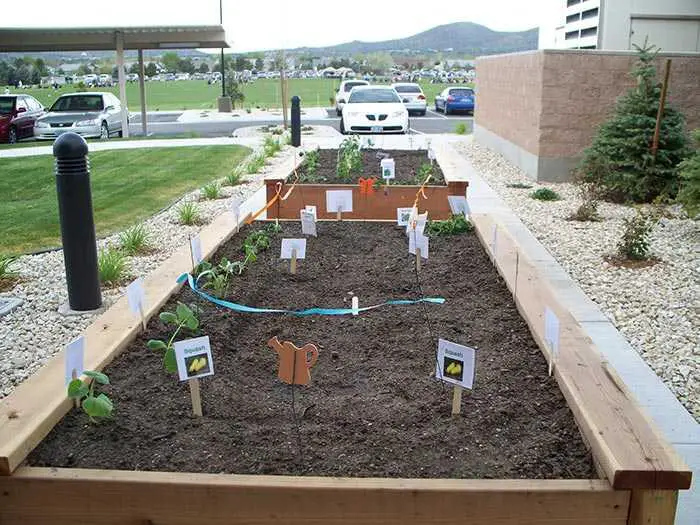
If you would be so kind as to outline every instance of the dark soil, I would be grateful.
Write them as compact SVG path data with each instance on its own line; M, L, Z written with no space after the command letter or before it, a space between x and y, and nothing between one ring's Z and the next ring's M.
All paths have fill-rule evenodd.
M362 153L363 159L363 172L359 174L353 174L350 183L357 184L360 178L376 177L382 183L380 164L382 158L392 158L395 162L395 179L391 180L391 184L400 184L421 185L427 175L418 176L422 165L432 166L433 176L428 185L445 185L444 177L437 162L431 163L428 158L426 150L397 150L363 149ZM338 150L320 149L319 154L319 160L317 169L315 174L308 174L306 163L298 170L302 181L306 183L349 183L338 179L336 172Z
M204 418L192 417L188 385L163 370L161 353L146 349L146 340L170 335L158 318L105 370L113 383L104 389L115 403L114 419L95 425L80 411L73 408L28 458L30 465L193 472L425 478L596 478L593 464L556 382L547 375L547 364L514 306L512 298L474 234L432 238L429 260L423 263L419 281L426 296L444 296L445 305L386 306L355 317L302 317L234 313L200 300L186 287L165 306L171 311L178 301L200 304L203 333L211 338L216 375L201 379ZM281 233L273 237L272 246L232 286L228 298L247 305L294 309L317 306L349 308L352 295L358 295L361 307L391 299L420 297L419 287L403 230L386 224L320 222L318 238L308 238L307 259L299 262L298 274L290 275L287 262L279 259ZM451 387L434 378L437 337L478 348L475 390L464 393L461 417L450 417ZM309 341L319 345L320 355L308 387L294 387L297 434L292 409L292 388L277 379L277 354L266 343L273 335L301 346ZM212 258L238 259L247 227ZM284 237L300 236L298 223L284 223Z

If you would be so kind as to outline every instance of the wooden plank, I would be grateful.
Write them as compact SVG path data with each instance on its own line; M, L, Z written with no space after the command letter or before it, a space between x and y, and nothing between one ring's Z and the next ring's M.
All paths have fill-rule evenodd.
M64 350L61 350L38 371L17 387L13 393L0 401L0 474L6 475L12 472L72 407L71 401L67 398L64 383ZM133 340L142 328L141 321L130 312L126 296L123 296L83 332L85 339L85 368L89 370L101 370ZM181 286L176 283L177 277L182 273L191 271L192 264L188 245L178 250L157 269L144 279L144 288L147 299L147 308L144 314L147 319L156 314L169 298ZM236 227L235 219L229 211L218 217L199 233L205 258L210 256L218 247L232 236ZM244 223L244 218L239 218L240 225Z
M649 488L664 489L688 489L693 474L646 416L620 378L614 372L582 328L560 301L551 282L508 233L507 225L498 224L498 239L495 258L497 267L511 290L517 289L516 303L523 318L527 321L533 336L549 360L544 338L544 307L549 306L560 320L560 350L555 369L555 377L580 428L612 486L617 489ZM472 218L481 241L488 251L492 238L493 218L477 214ZM516 285L515 278L515 260L518 266Z
M678 491L662 490L632 490L629 516L628 521L628 525L674 525L677 505Z
M359 185L343 184L297 184L286 200L279 200L268 210L267 219L299 219L299 210L308 205L317 206L317 215L319 219L335 219L335 213L326 212L326 190L351 190L353 194L353 212L343 212L343 220L350 219L383 220L396 219L396 209L402 207L411 207L415 200L419 187L413 186L390 185L385 191L382 187L369 196L360 194ZM458 184L451 189L446 186L427 186L424 191L427 199L419 199L419 210L428 210L431 218L442 220L449 218L451 212L447 196L451 194L464 194L466 186ZM268 203L277 193L277 180L266 180ZM291 187L291 184L282 184L281 195L285 196Z
M253 524L320 525L484 525L624 525L627 521L630 495L628 491L613 491L607 482L597 480L481 480L381 479L222 475L32 468L22 467L12 477L0 477L0 523L70 525L88 516L92 522L108 525L156 524L161 525L249 525Z

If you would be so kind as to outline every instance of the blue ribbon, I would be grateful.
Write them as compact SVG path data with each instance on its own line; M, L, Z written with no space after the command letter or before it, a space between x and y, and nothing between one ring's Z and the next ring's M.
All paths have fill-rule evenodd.
M289 314L297 316L322 315L338 316L341 315L351 315L357 312L364 312L385 306L398 305L406 305L417 304L423 302L437 304L443 304L446 300L441 297L427 297L415 300L390 300L383 303L353 310L352 308L313 308L300 310L273 309L252 307L231 302L216 298L198 289L193 276L188 273L178 277L177 282L181 284L186 280L193 291L203 298L217 305L242 313L276 313Z

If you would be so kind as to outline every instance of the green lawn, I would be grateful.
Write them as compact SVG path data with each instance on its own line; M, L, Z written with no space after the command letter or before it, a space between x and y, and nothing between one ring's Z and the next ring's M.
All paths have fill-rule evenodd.
M192 81L150 82L146 84L146 101L148 110L157 110L216 109L216 99L222 90L220 84L208 85L206 81ZM330 100L340 83L338 79L289 79L289 96L298 95L302 100L302 106L311 107L330 107ZM244 85L243 90L246 97L243 107L255 107L276 108L281 107L280 81L271 79L263 79ZM20 91L32 95L49 107L60 94L74 92L74 88L63 88L58 90L48 89L33 88ZM127 83L127 98L130 111L135 112L140 110L139 88L137 83ZM431 106L435 96L447 85L425 83L421 82L422 87ZM118 87L109 88L97 88L94 90L110 90L118 96ZM4 90L0 87L0 93Z
M149 148L95 152L90 154L92 195L97 234L100 237L122 230L152 215L187 193L212 180L222 178L249 153L249 149L238 146L203 146L174 148ZM52 155L28 157L0 159L0 254L15 254L61 246Z

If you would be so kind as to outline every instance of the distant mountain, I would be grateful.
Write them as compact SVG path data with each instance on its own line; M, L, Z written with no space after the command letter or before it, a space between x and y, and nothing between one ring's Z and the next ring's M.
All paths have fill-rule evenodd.
M498 32L481 25L469 22L459 22L436 27L415 35L406 38L376 42L365 42L355 41L328 47L314 48L298 48L291 51L306 53L340 55L363 54L376 52L397 51L441 51L450 50L456 53L468 54L474 56L512 52L537 49L538 41L538 28L519 32Z

